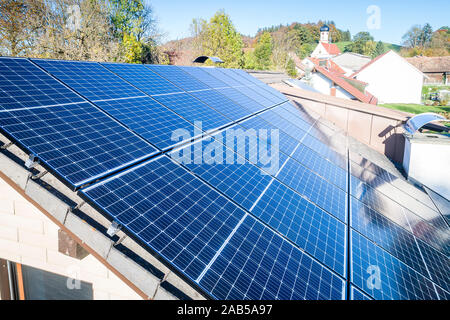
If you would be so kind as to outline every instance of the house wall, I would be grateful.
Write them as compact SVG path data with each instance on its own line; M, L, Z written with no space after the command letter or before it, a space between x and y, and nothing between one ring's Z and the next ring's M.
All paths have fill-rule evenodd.
M321 93L326 95L330 95L331 91L332 83L332 81L327 78L323 75L317 72L312 74L311 81L311 85L317 90ZM347 99L353 99L354 97L340 87L337 87L336 94L337 97Z
M58 252L58 227L35 207L3 180L0 177L0 258L72 278L76 276L81 280L93 284L93 297L97 300L122 299L135 300L142 298L94 257L90 255L81 260L75 259Z
M377 97L380 103L402 103L421 104L421 95L424 78L423 74L417 70L403 58L391 51L381 58L360 72L356 77L357 79L368 83L367 91Z
M311 54L311 57L316 58L327 58L331 57L330 55L325 49L321 43L319 43L315 49Z

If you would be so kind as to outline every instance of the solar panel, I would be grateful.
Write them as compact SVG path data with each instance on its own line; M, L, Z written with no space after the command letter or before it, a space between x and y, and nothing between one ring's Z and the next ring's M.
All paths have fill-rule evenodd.
M204 91L191 92L191 95L205 103L209 106L216 110L225 115L229 118L236 121L244 118L252 114L248 110L242 107L218 92L213 90L208 90Z
M119 121L133 131L157 147L162 150L174 145L180 141L174 141L172 135L176 130L181 129L186 130L193 138L194 134L194 128L193 124L182 118L169 109L149 97L143 97L139 98L133 98L96 102L96 105Z
M143 96L143 93L112 73L107 69L98 63L94 62L84 62L53 60L48 60L32 59L32 61L63 82L77 92L91 101L108 100L122 98Z
M85 102L82 98L69 89L46 74L36 67L29 61L25 59L15 58L4 58L0 57L0 110L9 110L36 107L43 106Z
M225 118L226 117L197 99L186 93L181 94L176 94L157 96L154 97L157 101L166 106L179 115L192 123L197 122L201 122L204 130L209 130L219 128L227 124L232 122L232 120Z
M352 262L352 282L358 287L362 289L368 294L378 300L437 300L438 296L432 282L403 263L385 251L356 232L352 230L351 234Z
M251 211L255 216L268 225L290 240L312 256L342 276L345 276L346 243L347 231L344 223L341 222L295 192L276 180L271 183L269 187Z
M196 283L213 297L225 299L248 298L253 299L263 297L273 299L304 298L343 299L344 281L300 251L269 229L249 216L225 198L166 157L162 156L81 191L83 197L92 202L111 218L117 221L134 236L172 264L193 282ZM240 266L236 264L222 265L224 258L227 263L230 252L246 257L245 266L240 273L231 272ZM245 275L250 269L254 278L246 285L243 281L231 292L227 290L240 274ZM255 241L250 237L243 239L242 234L247 232L257 235ZM242 242L257 247L248 253ZM282 271L266 275L275 269ZM214 280L221 281L225 283L218 285ZM272 250L278 253L275 257Z
M0 112L0 128L32 154L36 156L72 186L77 187L145 158L156 152L154 148L93 106L87 103L79 103L49 107L43 107Z
M192 77L197 79L212 88L216 89L228 87L230 86L228 85L222 81L221 81L209 73L203 70L205 69L201 68L193 67L180 66L182 67L178 67L192 76Z
M184 89L185 91L189 91L206 90L210 88L207 85L195 79L181 69L175 66L157 65L146 65L147 68L158 74L162 77L175 84L179 87Z
M448 205L368 160L348 151L346 133L312 113L291 103L280 93L241 70L230 69L100 63L0 58L0 125L2 133L41 161L45 167L74 189L81 188L79 194L109 219L122 224L123 230L206 296L217 299L350 299L359 300L382 299L450 299L449 228L445 210ZM280 147L275 169L254 155L264 147ZM195 140L189 144L179 145L178 128ZM215 143L200 133L215 129ZM191 162L178 162L180 154L187 154ZM226 139L229 132L235 133L231 146ZM244 142L243 149L234 146Z
M306 299L315 300L342 300L345 296L345 284L342 279L296 248L292 244L278 236L268 228L251 216L247 216L240 227L235 232L223 250L201 279L200 284L217 299L238 300L246 299L251 300L302 300Z
M101 64L105 67L131 84L149 95L154 95L174 93L180 93L185 91L163 78L143 65L133 64L102 63Z

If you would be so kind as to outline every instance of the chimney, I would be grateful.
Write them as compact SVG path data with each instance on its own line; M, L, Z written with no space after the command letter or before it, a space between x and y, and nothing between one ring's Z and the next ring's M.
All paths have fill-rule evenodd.
M331 86L330 92L331 97L332 96L336 96L336 87L334 86L332 88Z

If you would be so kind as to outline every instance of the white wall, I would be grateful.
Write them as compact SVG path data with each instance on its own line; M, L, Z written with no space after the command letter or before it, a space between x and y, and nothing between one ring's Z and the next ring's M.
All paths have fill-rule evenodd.
M432 138L425 140L413 139L411 140L407 138L405 142L405 154L403 166L409 178L413 179L435 191L450 200L450 170L447 169L450 162L450 143L442 143L430 141Z
M328 58L332 57L325 49L321 43L320 42L312 53L311 52L311 57L316 58Z
M58 252L58 226L49 219L8 184L0 178L0 258L68 277L73 276L73 272L78 273L79 279L93 284L93 296L95 300L122 299L142 299L134 291L94 257L90 255L81 260L74 259Z
M331 93L332 81L320 73L319 72L315 72L312 76L311 83L312 86L321 93L327 95L331 95ZM339 87L336 87L336 96L341 98L348 99L354 99L354 97L348 93L348 92Z
M403 58L391 51L381 58L360 72L355 78L368 83L366 90L378 98L379 103L402 103L421 104L421 95L424 78L423 74L419 72Z

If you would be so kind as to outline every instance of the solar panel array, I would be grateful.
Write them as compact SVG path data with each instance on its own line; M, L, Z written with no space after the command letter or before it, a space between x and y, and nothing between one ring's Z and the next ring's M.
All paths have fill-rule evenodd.
M124 64L7 58L0 58L0 125L2 133L35 158L108 218L121 224L125 232L161 259L187 281L208 297L216 299L335 299L371 300L376 299L445 299L450 296L449 231L448 222L425 193L358 155L348 151L345 137L318 118L293 105L281 94L241 70L228 69ZM266 147L271 163L253 155L262 152L261 145ZM223 135L234 133L231 146ZM233 148L239 141L250 142L242 148ZM253 129L257 136L247 136Z

